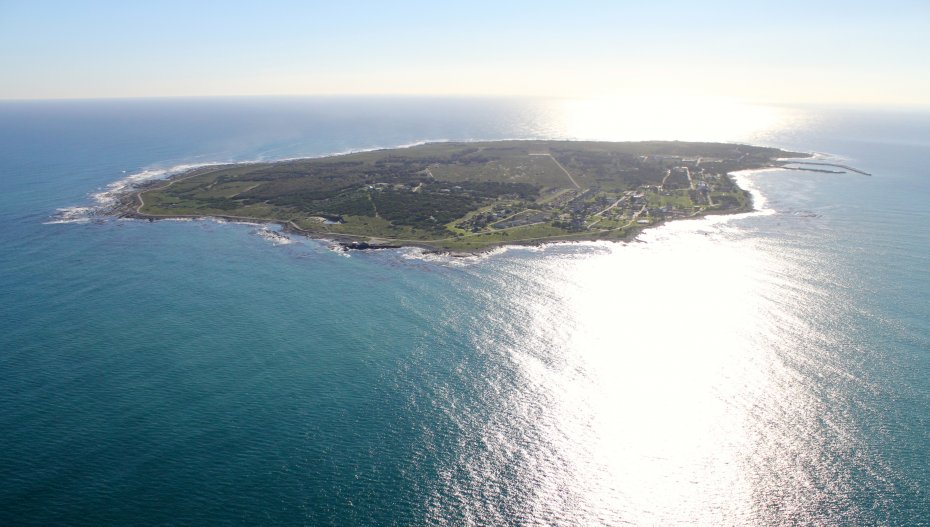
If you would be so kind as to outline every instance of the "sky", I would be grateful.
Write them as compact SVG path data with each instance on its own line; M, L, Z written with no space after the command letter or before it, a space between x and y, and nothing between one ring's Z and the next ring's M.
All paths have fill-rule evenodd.
M826 1L739 2L714 0L692 1L450 1L411 2L309 1L85 1L0 0L0 99L274 95L385 94L483 96L608 97L711 97L756 102L930 106L930 0Z

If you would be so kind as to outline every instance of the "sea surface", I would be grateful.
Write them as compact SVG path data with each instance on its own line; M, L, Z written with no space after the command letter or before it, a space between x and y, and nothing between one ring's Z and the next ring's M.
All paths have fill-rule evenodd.
M702 104L646 105L622 101L408 98L391 97L0 102L0 524L5 525L930 525L930 111ZM739 174L739 181L754 191L757 213L679 222L646 231L633 243L584 243L501 249L473 259L432 256L413 249L341 253L324 241L270 236L267 226L201 221L130 222L98 215L114 191L194 165L313 156L437 140L489 140L508 138L735 140L805 151L865 170L873 176L776 170Z

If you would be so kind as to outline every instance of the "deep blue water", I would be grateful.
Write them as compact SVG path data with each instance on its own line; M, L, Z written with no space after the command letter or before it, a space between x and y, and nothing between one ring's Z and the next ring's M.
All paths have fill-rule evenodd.
M636 244L593 243L504 250L478 259L428 257L412 250L342 255L323 242L300 239L278 246L255 226L202 221L153 223L107 219L60 223L59 209L95 205L93 194L128 176L186 164L284 158L441 140L553 137L616 139L602 127L568 127L551 101L382 98L0 102L0 525L296 524L371 525L930 524L930 112L779 108L793 118L755 129L727 128L706 139L744 141L823 153L873 173L873 177L782 171L746 175L764 212L734 219L678 223L647 231ZM670 128L659 137L624 134L623 139L695 139Z

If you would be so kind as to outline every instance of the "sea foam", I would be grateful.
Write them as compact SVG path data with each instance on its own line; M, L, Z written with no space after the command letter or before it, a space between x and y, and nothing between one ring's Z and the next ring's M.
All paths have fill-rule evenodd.
M132 191L151 181L161 180L199 168L210 166L217 166L229 163L188 163L165 168L148 168L122 178L109 184L101 190L90 194L92 204L59 208L49 221L44 223L50 224L73 223L84 223L111 213L118 201L118 196Z
M267 228L262 228L254 231L257 235L269 241L275 246L282 245L288 245L293 243L293 240L288 236L277 231Z

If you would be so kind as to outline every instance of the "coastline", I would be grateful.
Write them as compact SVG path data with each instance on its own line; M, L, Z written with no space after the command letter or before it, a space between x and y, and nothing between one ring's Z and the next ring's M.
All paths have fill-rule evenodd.
M620 238L609 238L592 236L588 233L560 235L533 239L489 243L479 248L468 250L451 250L442 248L430 241L386 238L372 238L367 236L342 233L329 233L325 235L300 228L293 221L287 220L216 214L202 215L159 215L143 213L139 210L144 204L143 194L148 191L163 189L176 182L222 169L230 165L215 165L208 168L200 167L156 182L165 184L157 186L153 182L117 197L118 202L109 214L121 218L149 221L192 220L215 220L250 223L258 225L278 225L283 232L329 243L344 250L379 250L413 248L423 249L427 254L443 255L458 258L484 255L506 247L538 247L550 244L565 244L598 241L609 241L623 243L634 241L643 231L677 221L696 220L713 216L729 216L757 212L755 195L738 184L734 176L734 183L750 196L748 206L720 211L704 211L687 217L657 220L645 225L630 225L626 235ZM778 169L782 167L768 167L740 172ZM599 233L610 232L618 229L607 229ZM442 241L450 238L442 238L433 241Z
M431 239L410 239L382 237L358 234L313 231L300 227L292 220L287 219L229 214L154 214L141 211L146 204L143 195L148 192L163 190L182 181L235 167L280 163L294 160L284 160L241 163L229 163L195 167L162 179L146 181L139 185L124 185L130 188L118 188L113 191L113 203L102 214L116 217L150 221L171 220L215 219L223 221L278 225L283 232L332 243L344 250L372 250L405 248L409 247L422 249L428 253L462 257L486 254L502 247L537 246L556 243L570 243L594 241L614 241L627 243L635 239L642 231L676 221L698 219L710 216L728 216L749 213L759 210L756 206L756 196L739 183L734 175L738 172L784 168L786 164L799 162L786 159L771 160L769 166L726 172L735 187L746 195L746 203L734 208L695 211L688 216L668 217L648 217L648 223L641 223L638 212L624 225L595 231L577 232L515 240L489 241L472 248L447 248L441 243L453 240L454 236ZM345 154L330 155L298 159L320 159L340 156ZM396 150L391 148L370 150Z

